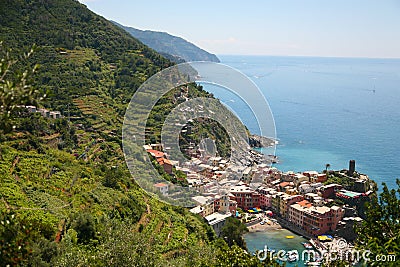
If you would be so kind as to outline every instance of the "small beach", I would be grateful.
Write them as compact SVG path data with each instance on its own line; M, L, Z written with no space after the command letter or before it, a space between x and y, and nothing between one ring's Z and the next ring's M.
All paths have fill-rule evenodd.
M251 226L248 226L249 233L250 232L262 232L270 230L277 230L282 229L281 225L277 223L271 221L271 223L270 224L266 223L265 222L262 226L260 223L257 223Z

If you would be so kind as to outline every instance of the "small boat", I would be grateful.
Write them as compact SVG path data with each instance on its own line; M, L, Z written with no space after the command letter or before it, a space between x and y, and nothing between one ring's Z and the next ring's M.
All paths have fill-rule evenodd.
M321 262L317 262L307 261L306 264L306 266L321 266Z
M291 235L287 235L286 238L289 239L293 239L295 237Z

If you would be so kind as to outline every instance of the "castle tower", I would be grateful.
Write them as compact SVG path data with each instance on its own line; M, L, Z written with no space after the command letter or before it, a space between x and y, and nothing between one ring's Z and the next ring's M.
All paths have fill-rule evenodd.
M349 163L349 167L348 174L349 176L353 176L353 174L355 170L355 160L350 160Z

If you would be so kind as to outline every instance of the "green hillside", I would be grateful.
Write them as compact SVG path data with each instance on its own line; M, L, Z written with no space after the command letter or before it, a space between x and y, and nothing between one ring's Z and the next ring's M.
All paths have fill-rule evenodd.
M126 105L134 92L144 80L163 68L170 66L171 62L144 45L116 26L88 10L84 5L72 0L0 0L0 38L3 42L0 53L2 59L6 58L7 47L11 49L11 58L17 59L35 43L38 47L30 59L19 59L1 79L0 89L4 90L6 82L15 80L19 73L39 63L39 70L29 81L42 95L48 94L39 104L51 111L60 111L64 117L57 119L45 118L38 113L29 113L23 108L16 108L10 116L10 123L15 129L10 132L0 128L0 266L27 266L223 266L235 260L237 266L258 266L260 262L237 247L229 249L223 240L217 239L209 226L199 217L193 215L184 208L169 206L149 196L137 186L126 167L121 146L121 127ZM204 94L193 86L195 94Z
M192 61L205 61L220 62L216 55L210 53L179 37L171 35L165 32L159 32L147 30L143 31L132 27L124 26L116 22L112 22L115 24L125 30L133 36L160 53L161 53L171 60L179 63L183 61L189 62Z

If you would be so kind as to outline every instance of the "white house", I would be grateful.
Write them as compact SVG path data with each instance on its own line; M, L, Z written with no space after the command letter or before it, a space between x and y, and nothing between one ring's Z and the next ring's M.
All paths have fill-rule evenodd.
M164 195L168 195L168 184L162 183L158 183L153 185L155 186L155 187L160 190L160 192Z

